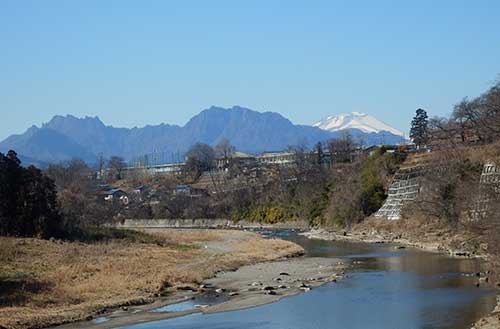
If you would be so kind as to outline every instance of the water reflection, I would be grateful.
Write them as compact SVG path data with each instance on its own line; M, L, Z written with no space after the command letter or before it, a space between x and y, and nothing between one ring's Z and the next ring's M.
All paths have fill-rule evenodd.
M400 250L388 245L308 240L289 231L281 231L277 234L302 244L309 256L334 257L342 257L353 265L347 278L335 284L328 284L304 294L282 300L276 303L238 311L207 315L197 314L174 319L136 325L129 328L138 329L177 328L233 329L237 328L288 329L339 328L344 329L377 328L441 328L452 329L469 328L474 321L491 310L495 303L495 295L488 290L474 287L475 278L472 274L480 267L476 260L452 259L440 255L411 250Z
M194 301L190 300L190 301L183 302L175 304L168 305L151 310L151 312L157 313L168 312L179 312L184 311L191 310L195 309L196 305L195 305Z

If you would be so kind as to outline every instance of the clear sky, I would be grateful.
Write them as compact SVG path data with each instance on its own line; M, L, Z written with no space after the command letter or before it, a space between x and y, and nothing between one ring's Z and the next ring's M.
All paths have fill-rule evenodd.
M122 0L40 1L0 0L0 140L13 133L20 133L33 124L41 124L56 114L97 115L107 124L129 127L165 122L184 125L191 116L212 105L228 106L239 105L262 111L277 111L296 123L309 124L331 114L354 111L366 112L405 132L416 107L423 107L432 115L446 115L463 96L475 97L484 91L500 76L500 1L436 1L237 1L126 1Z

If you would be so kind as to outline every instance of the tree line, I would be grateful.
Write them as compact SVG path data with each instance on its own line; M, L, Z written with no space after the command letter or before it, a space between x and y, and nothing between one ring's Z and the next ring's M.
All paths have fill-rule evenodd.
M49 238L87 239L92 229L112 220L120 211L116 204L107 202L100 202L96 195L98 180L95 174L95 170L87 165L84 161L76 159L63 163L50 165L43 171L33 166L23 167L15 151L11 150L6 154L0 153L0 235ZM122 160L112 158L111 165L115 162L120 168ZM119 169L115 173L120 173Z
M455 105L451 114L448 118L444 117L434 117L429 120L429 126L431 142L435 145L441 148L448 148L460 145L474 145L489 144L499 140L500 134L500 81L498 81L484 93L478 97L471 99L465 98Z

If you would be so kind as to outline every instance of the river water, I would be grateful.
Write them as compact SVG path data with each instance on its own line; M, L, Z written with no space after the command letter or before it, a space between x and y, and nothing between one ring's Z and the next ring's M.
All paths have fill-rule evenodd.
M213 314L195 314L172 319L129 326L126 329L149 329L164 328L187 329L195 328L212 329L316 329L330 328L347 329L382 329L445 328L454 329L469 328L478 319L492 310L496 302L495 294L487 288L475 288L476 279L475 274L479 269L479 261L468 259L453 259L440 255L416 250L398 249L390 245L310 240L287 230L262 232L263 234L274 235L297 242L304 247L308 256L314 256L343 258L352 265L345 278L336 283L327 284L306 293L283 299L274 303L242 310Z

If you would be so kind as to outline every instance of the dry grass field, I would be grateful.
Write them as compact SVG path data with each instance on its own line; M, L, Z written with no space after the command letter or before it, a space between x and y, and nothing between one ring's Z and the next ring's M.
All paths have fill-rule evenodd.
M36 328L90 318L106 309L126 305L152 302L155 296L172 292L180 285L196 285L219 270L232 269L245 264L272 260L302 252L302 248L290 242L276 239L264 239L257 234L237 231L194 230L186 231L151 232L151 242L134 242L118 240L88 244L77 242L52 241L36 239L0 238L0 328Z

